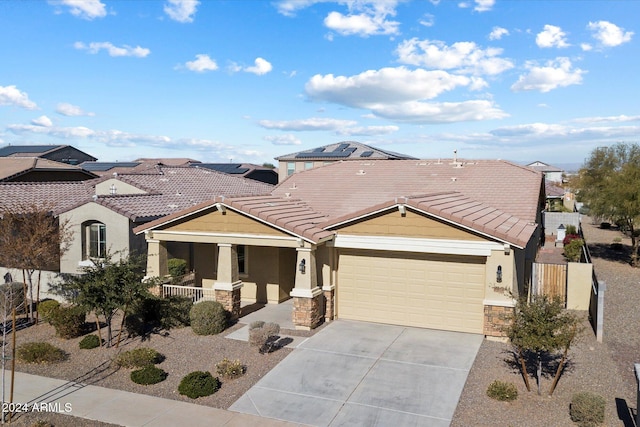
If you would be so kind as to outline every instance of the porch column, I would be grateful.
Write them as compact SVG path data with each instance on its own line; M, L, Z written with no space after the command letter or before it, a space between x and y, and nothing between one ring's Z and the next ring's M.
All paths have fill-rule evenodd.
M309 330L315 328L321 323L323 318L322 301L322 297L323 291L317 285L317 272L315 258L315 248L297 248L297 260L296 267L295 286L290 294L293 298L293 322L296 329Z
M168 257L166 243L167 242L153 239L147 240L148 248L147 263L146 274L144 279L156 277L162 278L169 274L168 270L167 261ZM149 289L151 293L157 296L162 296L162 284L158 284L160 286Z
M218 264L217 279L213 287L216 301L220 302L231 314L232 318L236 318L240 315L241 303L240 305L242 282L239 278L237 252L236 247L231 244L221 243L218 246Z

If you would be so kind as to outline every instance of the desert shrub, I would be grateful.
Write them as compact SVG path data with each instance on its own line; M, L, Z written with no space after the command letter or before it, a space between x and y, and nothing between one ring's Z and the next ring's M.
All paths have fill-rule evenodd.
M100 338L96 335L91 334L84 337L79 343L79 348L82 349L91 349L99 347L101 345Z
M576 234L569 234L567 233L564 238L563 241L563 245L567 245L572 241L580 239L580 235Z
M225 378L231 379L236 378L242 376L245 372L245 366L238 360L229 360L228 358L224 358L223 360L216 365L217 374Z
M571 420L575 422L581 427L594 427L603 423L605 414L605 399L599 395L587 392L574 394L570 407L570 414Z
M218 301L204 301L193 305L193 306L190 310L190 322L193 332L199 335L213 335L222 332L227 326L230 315Z
M42 419L38 419L30 426L33 427L55 427L54 425L47 421Z
M579 262L582 252L582 248L584 245L584 241L581 239L574 239L576 240L571 240L568 244L564 245L564 255L569 261L574 262Z
M138 384L145 385L150 385L158 383L163 381L167 378L168 374L163 370L153 365L147 365L140 369L131 372L130 377L132 381Z
M57 363L66 360L67 354L61 349L45 342L29 342L21 345L17 348L17 356L22 362L35 364L38 363Z
M572 225L567 225L565 231L566 235L578 235L578 231L576 226Z
M170 275L174 278L185 275L187 272L187 263L185 259L172 258L167 261L167 265L168 269Z
M145 347L142 347L121 353L116 357L114 361L116 365L120 367L131 368L135 367L140 368L158 363L164 360L164 356L159 353L154 349Z
M52 316L49 322L53 325L56 330L57 335L66 339L74 338L82 335L85 323L86 315L84 308L77 306L60 306L51 312Z
M249 326L249 330L260 328L261 328L264 326L265 322L263 321L252 321Z
M178 296L172 296L164 300L166 301L165 308L162 312L162 316L160 320L162 328L167 329L178 327L190 326L190 311L193 306L193 302L190 297Z
M218 378L213 377L210 372L198 371L194 371L185 376L181 381L179 385L178 390L181 395L185 395L193 399L204 396L208 396L216 392L220 387L220 382Z
M187 326L190 324L189 313L193 304L191 298L180 296L171 296L167 298L161 298L153 296L138 300L131 308L129 313L126 318L125 327L130 336L144 336L157 329L168 329Z
M40 318L50 324L55 312L60 306L60 303L55 300L43 300L38 304L37 309Z
M496 400L503 401L509 401L516 400L518 396L516 385L512 383L495 380L488 387L486 392L489 397Z
M277 337L279 333L280 329L279 324L270 322L268 323L261 322L261 326L257 326L257 321L253 323L256 323L255 327L251 328L251 324L249 331L249 344L252 346L256 346L262 348L267 342L270 338Z

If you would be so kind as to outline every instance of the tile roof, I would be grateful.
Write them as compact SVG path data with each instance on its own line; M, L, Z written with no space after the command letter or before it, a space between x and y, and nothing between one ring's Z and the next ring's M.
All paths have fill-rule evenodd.
M133 161L135 162L157 164L167 166L187 166L191 164L197 164L202 163L198 160L187 158L140 158Z
M27 208L31 206L46 206L53 209L56 215L69 209L81 202L90 202L93 194L93 187L86 181L80 182L0 182L0 206L6 207Z
M525 246L537 228L538 210L543 178L541 173L504 161L453 162L449 161L378 161L337 163L295 174L273 190L271 196L217 199L228 206L316 242L329 238L340 224L401 204L520 247ZM140 227L135 232L147 230L213 205L215 201L210 201Z
M564 188L561 187L556 185L552 182L547 180L545 180L545 189L546 197L549 198L560 198L564 196L565 192Z
M535 170L543 172L563 172L563 169L558 167L553 166L540 161L536 161L527 165L527 167L529 167Z
M78 165L83 169L88 171L97 172L107 172L112 170L115 168L121 168L124 170L130 171L130 169L140 165L142 163L136 162L103 162L91 161L87 161Z
M37 157L0 157L0 181L12 178L34 170L43 171L66 171L82 173L82 169L76 166ZM89 172L84 173L88 176L84 179L95 177L95 175Z
M66 145L7 145L7 146L0 148L0 157L17 156L21 156L36 157L43 154L59 149L66 147Z
M280 161L295 160L342 160L365 159L388 159L392 160L405 159L415 159L414 157L402 154L376 148L354 141L345 141L328 145L277 157L275 159Z

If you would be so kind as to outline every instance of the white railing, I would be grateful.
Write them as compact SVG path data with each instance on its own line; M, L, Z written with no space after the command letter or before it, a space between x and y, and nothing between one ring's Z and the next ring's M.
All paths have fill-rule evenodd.
M215 293L213 289L209 288L186 286L164 284L162 287L162 296L166 298L166 297L175 296L187 297L192 299L194 303L205 300L215 300Z

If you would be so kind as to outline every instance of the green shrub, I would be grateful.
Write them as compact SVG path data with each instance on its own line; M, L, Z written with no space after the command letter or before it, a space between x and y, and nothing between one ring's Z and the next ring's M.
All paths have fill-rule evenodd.
M603 423L605 414L605 399L599 395L587 392L574 394L570 407L570 412L571 420L575 422L581 427L594 427Z
M178 296L171 296L165 300L165 308L162 312L162 315L160 321L162 328L167 329L178 327L190 326L190 311L193 306L193 301L190 297Z
M567 225L565 231L566 235L577 235L578 233L576 226L572 225Z
M163 370L153 365L148 365L140 369L131 372L130 377L132 381L138 384L145 385L150 385L158 383L163 381L167 378L168 374Z
M241 376L245 373L246 367L238 360L229 360L228 358L224 358L223 360L216 365L217 374L225 378L231 379L236 378Z
M67 354L61 349L45 342L28 342L17 347L17 356L22 362L35 364L38 363L57 363L66 360Z
M279 324L275 323L268 323L260 322L262 326L258 326L258 322L253 322L255 323L254 327L249 329L249 345L259 347L262 349L268 341L274 337L278 336L280 328Z
M131 368L135 367L140 368L162 362L164 360L164 356L159 353L154 349L150 348L142 347L136 349L130 350L119 354L114 361L117 366L127 368Z
M193 332L199 335L213 335L222 332L227 326L230 315L218 301L204 301L193 305L190 311L190 322Z
M38 304L37 309L38 314L40 319L50 324L54 316L54 312L60 307L60 303L55 300L43 300Z
M187 272L187 263L185 259L172 258L167 261L167 265L169 273L173 278L185 275Z
M582 252L582 248L584 245L584 241L581 239L574 239L564 246L564 254L568 261L573 262L577 262L580 260Z
M54 327L58 336L67 339L74 338L82 335L85 323L86 313L82 307L78 306L60 306L51 312L52 316L50 322Z
M495 380L488 387L486 392L489 397L496 400L503 401L512 401L517 399L518 395L516 386L512 383Z
M216 392L220 387L220 383L219 379L212 376L210 372L196 371L188 374L182 379L179 385L178 390L181 395L185 395L193 399L204 396L208 396Z
M79 343L79 348L82 349L92 349L101 346L100 338L96 335L91 334L93 335L88 335L83 338Z
M191 298L180 296L171 296L167 298L162 298L151 296L138 301L131 307L130 312L126 317L125 326L129 336L144 336L157 329L169 329L179 327L189 326L190 322L189 314L193 303Z

